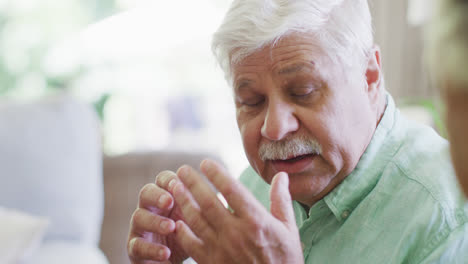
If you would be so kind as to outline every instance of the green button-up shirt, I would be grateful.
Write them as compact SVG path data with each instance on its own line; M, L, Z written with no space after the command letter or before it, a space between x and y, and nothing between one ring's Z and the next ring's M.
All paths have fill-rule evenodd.
M311 207L308 214L299 203L293 202L294 209L303 247L305 263L463 263L468 264L468 207L462 194L459 190L450 160L447 142L436 134L431 128L409 121L400 114L391 96L387 94L387 108L368 147L353 172L340 184L322 199ZM269 186L255 172L252 168L248 168L241 176L240 180L248 187L262 204L269 209Z

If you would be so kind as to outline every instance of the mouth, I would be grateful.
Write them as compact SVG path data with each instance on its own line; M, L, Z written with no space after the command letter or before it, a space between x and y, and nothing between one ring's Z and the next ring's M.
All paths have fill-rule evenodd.
M290 163L298 161L307 157L308 156L313 155L311 154L303 154L305 155L293 156L292 156L284 160L277 160L279 161L290 162Z
M299 173L307 169L307 168L310 164L318 155L316 154L306 154L304 155L294 156L290 158L283 160L277 159L279 160L270 160L271 163L276 173L281 171L285 172L289 174L294 173Z

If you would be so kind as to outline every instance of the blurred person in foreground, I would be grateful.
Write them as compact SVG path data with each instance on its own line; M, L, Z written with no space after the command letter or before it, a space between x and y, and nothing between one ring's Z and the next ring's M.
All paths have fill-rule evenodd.
M428 53L432 75L441 89L441 94L445 101L446 109L446 121L451 147L452 159L454 163L456 172L462 187L468 197L468 0L440 0L436 9L436 14L428 30L430 42Z
M140 192L139 205L132 217L128 241L128 253L133 263L153 263L145 261L159 261L163 263L178 263L189 257L200 263L466 263L461 251L468 251L468 215L464 208L465 200L457 186L449 155L448 144L431 128L411 122L400 114L391 96L385 91L380 50L373 42L370 11L366 0L310 0L306 1L234 0L222 24L213 37L213 50L233 90L238 125L250 166L240 177L242 184L230 177L222 166L210 160L201 162L200 170L225 198L230 208L224 207L202 176L192 168L183 165L177 172L164 171L157 176L155 184L148 184Z

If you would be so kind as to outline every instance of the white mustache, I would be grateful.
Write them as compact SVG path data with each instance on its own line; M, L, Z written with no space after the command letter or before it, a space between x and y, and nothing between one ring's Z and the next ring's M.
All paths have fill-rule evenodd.
M290 158L299 156L303 155L312 154L320 155L322 151L321 145L315 140L309 137L301 135L302 136L296 136L279 141L274 141L262 143L259 148L259 154L260 158L264 161L269 160L285 160Z

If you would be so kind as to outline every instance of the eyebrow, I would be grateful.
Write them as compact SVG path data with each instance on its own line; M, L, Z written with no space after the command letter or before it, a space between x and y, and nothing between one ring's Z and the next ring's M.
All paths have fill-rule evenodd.
M304 70L304 68L312 69L316 66L314 61L310 61L311 62L307 63L304 62L292 64L282 68L277 71L276 72L277 75L285 75L293 73L296 73ZM255 82L255 81L249 79L245 79L243 78L238 81L234 83L238 83L234 86L235 91L237 91L241 90L246 87Z
M278 76L279 75L285 75L293 73L296 73L304 70L304 68L314 68L315 64L315 62L311 60L309 64L305 63L298 63L290 65L280 69L276 72Z
M254 81L247 79L243 79L239 80L235 86L235 90L238 91L248 86L252 83L254 83Z

